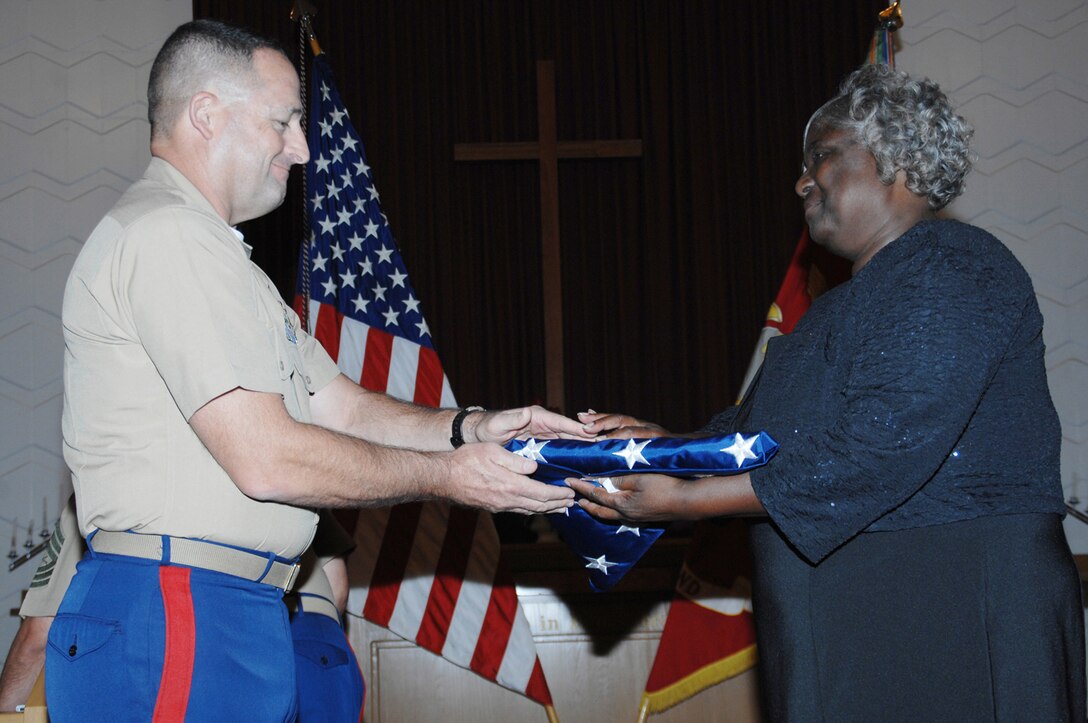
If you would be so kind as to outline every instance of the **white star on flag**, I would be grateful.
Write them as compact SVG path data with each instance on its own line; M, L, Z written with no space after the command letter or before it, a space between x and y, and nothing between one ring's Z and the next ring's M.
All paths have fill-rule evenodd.
M624 458L628 466L628 469L633 469L635 463L649 464L642 454L642 450L649 444L651 440L646 440L637 445L633 439L629 439L626 447L622 451L613 453L614 456L618 456Z
M621 524L617 530L616 534L626 533L630 533L640 537L641 535L641 528L635 527L629 527Z
M532 438L527 440L525 446L520 450L516 454L535 461L546 463L547 461L544 457L541 452L548 443L548 441L539 442Z
M583 558L589 561L585 566L585 568L599 570L607 575L608 573L608 568L618 564L607 560L605 555L596 558L590 557L585 557Z
M342 106L334 105L325 110L322 117L314 119L320 129L320 149L313 149L308 178L312 224L318 236L310 239L312 288L319 290L322 299L345 315L374 329L380 329L431 349L429 333L399 253L377 201L378 197L358 140ZM362 277L371 277L363 287Z
M745 460L752 459L757 459L757 455L752 452L752 447L759 436L753 436L746 440L740 433L736 433L733 443L728 447L723 448L719 451L732 455L739 469Z

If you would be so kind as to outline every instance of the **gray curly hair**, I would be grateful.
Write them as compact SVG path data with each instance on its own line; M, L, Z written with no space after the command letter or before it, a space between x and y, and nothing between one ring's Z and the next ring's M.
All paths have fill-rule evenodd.
M945 94L930 80L914 80L904 72L882 65L867 65L855 71L843 81L838 94L814 113L805 130L805 139L816 130L839 129L848 131L875 157L878 173L883 183L891 185L898 170L905 171L907 188L916 194L927 198L931 210L940 210L963 192L965 177L971 166L969 143L974 129L955 112Z

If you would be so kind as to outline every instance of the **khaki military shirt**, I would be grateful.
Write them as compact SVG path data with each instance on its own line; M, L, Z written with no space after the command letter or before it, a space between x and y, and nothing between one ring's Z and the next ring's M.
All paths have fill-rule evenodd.
M207 402L236 388L279 394L293 419L310 422L309 396L331 382L339 371L317 342L301 330L298 318L284 303L269 278L249 260L251 250L193 185L166 161L153 158L143 178L131 187L97 226L75 262L65 290L62 315L65 348L62 428L65 458L71 470L83 536L98 528L204 539L295 557L310 544L317 518L312 510L248 498L236 487L189 426L188 419Z

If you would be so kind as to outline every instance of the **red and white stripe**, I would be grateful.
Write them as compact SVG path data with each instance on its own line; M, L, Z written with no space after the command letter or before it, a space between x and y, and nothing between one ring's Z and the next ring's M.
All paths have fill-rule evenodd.
M530 631L503 558L491 515L433 502L359 511L354 534L358 546L349 559L350 592L348 610L493 681L547 706L552 702ZM334 307L311 300L309 311L314 335L336 360L343 374L369 389L428 406L454 407L456 402L435 351L337 314Z

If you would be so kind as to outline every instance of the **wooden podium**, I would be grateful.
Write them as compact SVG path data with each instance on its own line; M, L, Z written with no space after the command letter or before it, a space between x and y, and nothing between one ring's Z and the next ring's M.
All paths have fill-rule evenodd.
M638 721L641 697L673 595L676 578L688 541L661 539L611 593L590 593L583 564L562 544L508 545L505 551L518 587L518 592L554 701L555 711L561 723ZM547 722L544 709L529 699L487 681L360 618L349 617L349 637L367 681L366 723L409 721L416 723L474 723L481 720ZM650 717L651 723L678 723L711 720L733 723L758 723L760 716L756 672L752 670L715 686L665 712Z

